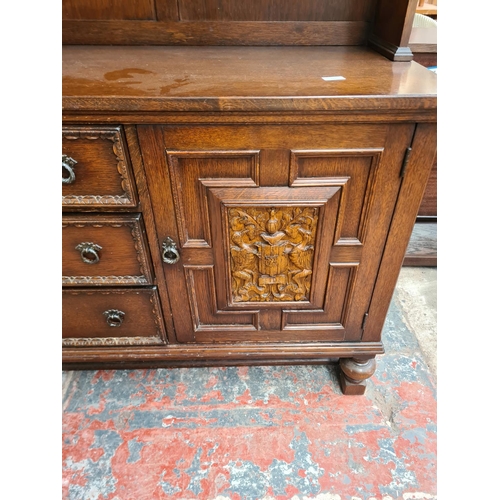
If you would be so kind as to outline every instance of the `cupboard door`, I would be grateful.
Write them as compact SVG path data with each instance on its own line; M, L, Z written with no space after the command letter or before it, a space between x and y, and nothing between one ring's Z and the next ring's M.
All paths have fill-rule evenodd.
M176 336L178 342L295 342L360 340L400 184L400 171L405 151L410 144L414 126L405 124L303 125L174 125L138 128L159 240L173 239L181 256L176 263L164 264L163 269L170 298Z

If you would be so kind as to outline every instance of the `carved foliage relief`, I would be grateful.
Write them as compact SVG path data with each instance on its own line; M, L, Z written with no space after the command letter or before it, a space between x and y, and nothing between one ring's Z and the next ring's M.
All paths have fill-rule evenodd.
M296 207L260 207L230 208L228 212L229 222L231 290L234 302L260 302L305 301L309 300L319 209L312 207Z

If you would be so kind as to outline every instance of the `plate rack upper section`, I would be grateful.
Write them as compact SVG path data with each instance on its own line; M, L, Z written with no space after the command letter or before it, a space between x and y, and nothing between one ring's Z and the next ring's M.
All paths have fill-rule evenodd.
M318 0L302 1L280 0L255 0L243 2L239 0L123 0L119 2L112 0L62 0L63 44L132 45L289 45L364 45L368 43L391 60L409 61L413 58L408 43L417 0Z

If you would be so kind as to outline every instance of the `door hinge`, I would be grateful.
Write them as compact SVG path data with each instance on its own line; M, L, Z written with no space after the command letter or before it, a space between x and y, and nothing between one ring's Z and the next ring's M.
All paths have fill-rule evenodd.
M406 169L410 156L412 149L411 147L408 147L405 152L403 160L402 165L400 172L400 178L404 177Z
M365 313L362 321L361 330L363 331L365 327L368 316L368 313Z

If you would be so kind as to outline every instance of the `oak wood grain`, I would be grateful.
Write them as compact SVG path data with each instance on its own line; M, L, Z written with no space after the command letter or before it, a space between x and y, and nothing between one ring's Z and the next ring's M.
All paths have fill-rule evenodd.
M125 126L124 130L130 155L131 162L133 167L142 214L146 231L151 259L155 270L154 282L157 286L164 321L166 328L166 332L169 344L176 341L170 308L170 303L162 269L161 250L161 244L158 240L150 198L144 168L142 156L138 140L136 127L132 126Z
M132 1L114 0L62 0L62 20L120 20L124 21L129 20L152 20L156 19L154 1L150 0L136 0Z
M156 14L156 19L161 22L162 21L180 21L179 17L178 0L155 0Z
M418 0L378 0L376 5L373 26L368 41L369 45L383 54L391 60L398 61L412 61L412 53L408 45L410 35L414 16Z
M364 45L370 25L365 21L296 21L292 22L268 21L257 22L253 21L235 21L231 22L209 21L187 21L177 22L168 20L164 22L142 21L107 21L65 20L62 25L62 40L64 45L133 45L212 46L303 45ZM171 10L163 13L165 19L170 19L175 15Z
M209 111L187 112L166 112L150 111L146 112L120 111L114 111L110 106L108 110L93 111L89 110L69 110L63 113L63 119L66 124L86 122L98 124L107 123L119 123L131 125L144 124L201 124L205 123L222 124L269 124L273 123L286 124L376 123L383 124L395 123L436 122L437 108L431 105L418 108L417 102L410 98L409 102L403 98L397 98L390 100L379 100L379 106L376 110L371 103L367 105L362 99L353 98L340 105L339 101L317 99L313 101L324 103L323 109L309 109L306 113L306 101L296 102L298 111L282 110L276 113L263 111L251 112L217 112ZM270 98L268 101L271 107L275 106ZM325 110L329 105L331 110Z
M280 111L368 110L380 113L386 110L436 110L437 76L416 63L395 65L370 49L359 47L95 47L65 46L63 50L63 112L114 111L140 112L195 111L261 112ZM324 81L327 76L342 76L346 80L336 81Z
M187 345L171 345L167 348L160 349L156 347L107 347L105 363L120 362L125 366L129 363L133 363L140 359L148 366L154 366L155 362L170 361L189 361L191 366L202 365L207 361L216 365L222 362L233 361L240 362L244 360L249 364L258 363L260 359L278 361L276 362L321 358L319 359L384 354L384 349L381 342L352 342L330 343L325 342L303 343L265 343L257 344L243 343L237 344L233 342L226 344L201 345L197 344ZM68 348L63 351L63 364L82 362L88 363L97 362L103 362L103 350L96 348L79 349Z
M65 126L62 133L62 153L73 160L74 181L70 183L64 183L64 179L68 179L68 173L63 161L62 203L65 210L72 210L80 208L113 207L135 207L138 203L134 181L122 128L118 126L99 126L95 127L85 126Z
M278 334L282 341L293 341L301 335L303 340L360 339L362 319L368 307L394 205L399 191L401 162L413 130L411 125L387 127L367 125L313 126L242 125L222 126L208 125L186 126L139 127L139 137L145 156L145 167L160 240L170 235L181 247L181 259L177 264L163 266L170 297L177 339L181 342L219 342L243 340L269 343L277 338L271 327L285 328L289 335ZM333 320L332 311L339 311L338 297L332 296L324 303L325 283L316 276L327 276L321 271L313 278L310 309L315 310L314 314L301 313L308 328L301 327L298 321L277 321L268 310L279 307L289 310L300 308L300 302L284 305L231 302L228 260L228 217L223 207L302 205L320 204L327 186L344 191L339 216L327 223L317 244L324 256L331 257L332 235L338 234L336 241L345 254L351 246L354 252L343 256L339 266L357 266L345 287L342 309ZM253 151L259 151L259 171L283 170L271 183L284 186L263 187L258 184L251 162ZM249 315L249 310L259 310L264 324ZM248 158L231 169L227 161ZM314 265L323 270L327 262L322 258ZM237 310L246 311L247 316L230 317ZM318 305L327 307L325 313L318 314ZM293 149L293 174L289 163ZM267 156L262 152L269 150L275 153ZM188 303L191 315L184 313ZM315 322L321 323L318 327L310 327ZM291 188L297 182L306 184ZM287 319L296 313L288 311ZM360 245L365 249L360 255Z
M436 154L423 196L422 201L419 208L418 216L425 217L437 217L438 213L437 208L437 185L438 181L437 164L437 154Z
M306 2L292 2L288 0L253 0L249 2L243 2L239 0L179 0L179 7L180 17L183 21L190 20L207 21L211 20L230 21L328 21L357 20L372 21L374 0L338 0L334 2L330 0L310 0Z
M156 288L95 288L63 289L62 312L62 323L63 343L67 346L88 347L94 345L122 345L165 344L165 331L157 296ZM123 315L121 324L108 321L107 316L108 311L120 311Z
M380 333L429 170L435 145L436 75L414 62L393 62L364 45L368 39L391 59L411 59L408 43L411 0L379 0L376 14L373 0L290 2L253 2L181 0L155 0L155 21L128 20L117 11L115 20L75 20L63 22L64 42L93 44L63 47L63 118L67 127L93 128L110 127L120 132L133 188L134 205L123 207L94 206L92 214L81 214L89 208L78 206L71 216L78 220L106 217L136 217L143 221L154 273L147 285L64 289L76 302L62 310L74 333L65 330L64 366L157 366L258 363L329 362L340 357L363 361L383 352ZM234 300L235 295L244 297L248 267L231 264L231 251L238 247L271 259L252 278L258 286L286 283L295 290L293 276L311 273L296 301ZM139 323L110 327L100 309L110 297L126 289L132 298L154 292L156 312L151 316L145 303L122 303ZM317 225L313 243L298 234L314 233L306 219L292 226L270 218L276 205L284 213L312 206ZM313 263L301 267L284 260L302 240L314 248ZM230 219L234 209L262 219L260 240L237 233L253 230L247 219ZM168 236L174 239L181 256L178 263L168 264L161 259L161 244ZM111 164L112 154L84 148L94 161ZM408 145L415 147L404 177L399 174ZM87 310L83 333L77 316ZM108 182L104 173L95 177L101 185ZM242 282L232 283L234 271ZM322 79L340 75L344 80ZM91 0L71 0L82 5ZM375 14L374 31L369 28Z
M379 273L363 335L363 341L371 341L380 339L383 324L397 280L411 234L413 226L435 156L436 150L436 124L418 124L412 142L412 153L409 159L405 175L403 179L386 244L386 248L381 263Z
M407 43L418 0L311 0L307 2L297 2L286 0L253 0L249 2L233 0L140 0L136 2L109 0L63 0L63 45L151 45L242 46L327 45L331 46L366 45L367 41L374 48L390 60L411 61L413 55Z
M152 284L153 277L147 243L142 222L139 215L116 215L112 216L95 215L87 216L63 216L62 246L63 268L63 284L70 286L93 285L145 285ZM94 254L85 251L85 243L92 243L99 246L99 250Z

